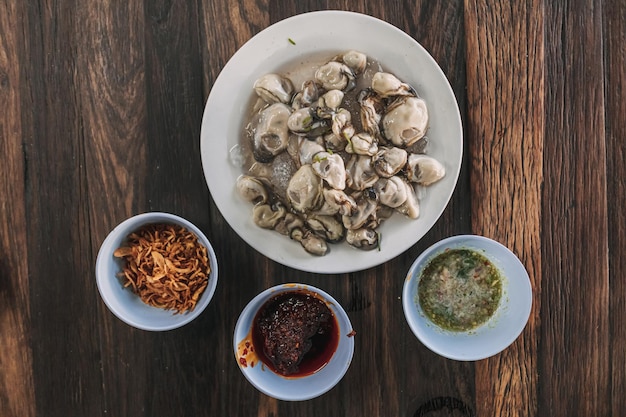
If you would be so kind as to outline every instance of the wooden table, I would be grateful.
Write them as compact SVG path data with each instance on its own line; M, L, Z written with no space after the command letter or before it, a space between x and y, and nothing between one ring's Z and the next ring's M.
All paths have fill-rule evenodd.
M546 1L434 2L233 0L179 1L34 1L0 0L0 158L2 166L0 228L0 415L5 416L435 416L624 416L626 412L626 219L624 207L626 200L626 3L620 0L567 2ZM326 8L358 11L386 20L408 33L429 50L449 78L460 105L466 135L464 163L456 191L443 216L422 240L390 262L362 272L332 276L298 272L260 256L232 231L214 205L204 179L199 154L200 124L205 101L222 67L244 42L272 23L292 15ZM523 260L531 278L535 298L529 323L516 343L491 359L467 363L444 359L429 351L414 337L404 319L400 298L404 275L415 258L431 243L460 232L482 234L505 243ZM213 302L197 320L180 329L156 334L131 328L112 315L100 299L94 277L94 261L102 240L119 221L144 211L171 211L195 222L216 244L221 279ZM296 279L328 290L345 306L357 333L355 358L343 380L323 397L303 402L280 402L257 392L242 376L232 354L232 331L239 312L254 295L272 285Z

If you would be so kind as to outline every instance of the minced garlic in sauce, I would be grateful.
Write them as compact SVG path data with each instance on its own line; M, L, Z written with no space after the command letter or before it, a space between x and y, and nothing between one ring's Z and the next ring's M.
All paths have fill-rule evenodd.
M486 322L494 313L498 307L502 293L502 280L498 269L483 255L473 250L467 249L448 249L431 260L423 271L418 286L417 301L428 318L437 325L447 330L456 331L465 331L473 329Z

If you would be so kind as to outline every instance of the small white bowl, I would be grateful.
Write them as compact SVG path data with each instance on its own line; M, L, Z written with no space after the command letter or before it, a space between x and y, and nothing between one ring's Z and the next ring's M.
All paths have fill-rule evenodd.
M173 214L158 212L151 212L137 215L125 220L112 230L102 243L96 261L96 278L99 291L104 302L112 313L127 324L140 329L152 331L164 331L180 327L190 322L200 315L210 302L217 286L218 274L217 260L213 249L209 241L199 228L187 220ZM206 247L211 269L208 286L202 294L193 311L179 314L171 310L165 310L147 305L135 294L129 288L124 288L117 274L122 270L125 260L113 257L113 252L125 242L130 234L145 225L159 223L177 224L184 227L196 235L200 243Z
M532 304L532 289L527 271L515 254L501 244L485 237L473 235L460 235L441 240L424 251L414 262L407 274L403 289L402 301L405 317L412 331L423 344L434 352L444 357L461 361L476 361L495 355L509 346L522 332L528 320ZM458 332L445 330L433 323L422 310L417 299L417 291L422 271L433 258L447 249L456 249L458 248L472 249L487 257L499 270L502 276L502 294L499 306L491 318L485 323L470 331Z
M267 289L259 294L249 302L242 312L235 326L233 342L235 358L243 374L253 386L263 393L276 399L288 401L300 401L315 398L327 392L337 384L345 374L352 360L354 349L354 334L352 326L346 312L334 298L320 289L308 285L291 283L280 285ZM327 364L313 374L300 377L280 376L262 363L256 363L251 367L249 361L244 365L242 360L246 358L241 346L247 341L251 343L251 330L256 315L260 308L271 298L281 293L304 290L315 293L323 299L334 315L339 326L339 342L336 350Z

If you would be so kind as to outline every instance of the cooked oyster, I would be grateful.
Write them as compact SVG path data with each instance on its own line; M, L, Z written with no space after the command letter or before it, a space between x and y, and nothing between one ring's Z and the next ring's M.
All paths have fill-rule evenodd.
M322 180L315 172L311 165L305 164L299 168L290 180L287 189L287 198L291 206L294 211L302 213L316 209L320 207L323 201L322 188Z
M323 191L324 203L320 211L329 214L339 214L349 216L353 214L357 209L357 202L343 191L335 189L324 189Z
M303 107L310 107L319 97L319 89L317 83L313 80L308 80L303 83L301 90L294 95L292 102L292 109L297 110Z
M317 117L315 110L310 107L303 107L297 110L296 110L289 116L287 124L290 131L299 135L304 135L308 137L316 137L330 130L328 121Z
M361 249L366 250L370 250L379 247L379 234L374 230L370 228L361 228L356 230L348 229L346 233L346 242L352 246Z
M287 122L291 113L289 106L281 103L276 103L266 108L260 113L258 121L253 137L253 153L256 160L260 162L269 162L278 154L286 149L289 141L289 131Z
M354 154L348 161L346 166L347 178L347 185L354 190L360 191L372 186L379 178L374 169L370 157L362 155Z
M350 215L346 215L342 216L342 221L345 228L354 230L360 228L367 222L369 217L375 212L378 204L374 198L370 198L368 193L364 193L356 200L357 206L357 210Z
M360 74L364 71L367 64L367 56L363 53L353 50L343 53L342 60L345 64L353 70L356 75Z
M293 213L287 212L284 217L280 219L277 223L274 228L277 232L283 235L291 237L292 232L297 229L301 229L304 228L304 220L299 216Z
M406 151L397 147L381 147L372 159L373 166L379 176L388 178L397 174L406 164L408 156Z
M419 217L420 209L419 203L417 195L413 186L407 182L403 181L407 194L407 198L396 210L410 218L415 219Z
M292 213L287 212L285 216L279 220L275 227L276 231L284 235L288 236L292 239L298 241L307 252L317 256L323 256L328 253L329 249L327 243L323 239L311 232L311 231L300 217Z
M376 155L378 151L378 146L376 140L369 134L365 132L361 132L353 135L348 143L345 148L345 151L352 154L356 154L370 156Z
M396 208L403 204L408 198L406 185L404 180L397 176L394 176L390 178L381 178L374 184L373 188L377 194L380 203L392 208Z
M309 231L302 233L298 230L292 234L292 239L299 241L303 248L309 253L316 256L323 256L327 254L329 250L329 248L326 241L322 238Z
M253 207L253 220L256 225L263 228L268 229L274 229L278 223L280 221L284 218L287 213L286 208L281 204L269 205L271 204L259 204Z
M325 90L332 90L334 89L348 91L352 89L355 85L355 74L353 70L345 64L336 61L332 61L319 67L315 73L315 78L322 86Z
M316 234L328 242L333 243L341 241L344 236L344 226L338 221L336 217L328 215L319 215L315 214L307 217L306 222L307 226Z
M264 184L257 178L247 175L242 175L237 178L236 188L238 192L245 200L250 202L255 205L267 203L268 199L268 193Z
M334 152L339 152L345 150L346 146L348 143L348 138L344 135L337 135L331 131L327 134L323 136L324 142L326 149L330 150Z
M351 114L348 110L341 108L333 115L331 128L333 133L338 136L342 136L349 139L355 134L355 129L351 122Z
M384 109L384 104L380 96L379 96L371 89L363 89L357 98L360 105L360 117L362 126L365 131L375 138L380 141L382 137L380 130L380 123Z
M312 140L304 138L299 138L299 144L298 149L299 161L301 165L309 164L313 164L313 158L317 153L325 151L324 146L319 142L323 142L323 137L319 140Z
M278 103L290 103L294 90L293 84L291 83L290 79L277 74L269 73L271 74L266 74L256 80L253 87L255 92L259 97L269 104Z
M331 154L325 151L316 154L313 158L313 162L312 166L315 173L327 183L331 187L338 190L342 190L345 189L346 183L346 171L343 160L339 154Z
M382 97L401 96L416 96L416 93L413 87L399 80L395 75L384 72L377 72L372 78L372 89Z
M314 115L312 109L309 107L302 107L295 111L289 116L287 125L288 125L289 130L295 133L306 133L310 131L312 127L313 123L313 117Z
M408 157L408 161L406 166L407 176L408 180L417 183L421 185L428 186L441 179L445 176L445 167L437 160L431 156L420 154L412 154Z
M320 97L317 103L317 113L319 117L326 118L331 118L341 105L344 98L344 93L340 90L335 89L327 92Z
M372 229L378 228L385 220L389 218L394 214L396 210L390 207L383 204L379 204L376 210L368 219L364 227Z
M417 97L405 96L397 99L389 105L385 114L382 119L383 132L386 138L391 141L394 145L405 148L411 145L424 136L428 126L428 112L425 101Z

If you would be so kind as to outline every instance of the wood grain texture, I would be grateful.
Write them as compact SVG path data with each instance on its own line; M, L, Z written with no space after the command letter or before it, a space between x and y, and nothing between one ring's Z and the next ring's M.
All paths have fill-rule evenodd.
M543 281L542 300L542 348L538 357L544 381L539 393L540 411L545 414L574 416L607 415L611 414L609 319L609 296L607 200L607 177L602 19L602 6L599 2L547 3L545 7L546 37L551 40L546 45L545 61L546 79L546 122L545 143L542 236Z
M30 282L30 342L33 356L34 404L38 415L48 410L65 414L76 412L87 415L98 413L102 410L103 396L92 396L101 386L99 359L99 340L92 333L99 322L96 312L98 299L95 284L91 277L90 231L88 222L89 210L84 197L88 195L84 170L85 164L79 106L77 101L78 89L75 81L76 61L75 5L69 2L43 4L29 4L25 40L28 44L27 55L22 62L27 82L26 87L32 96L32 105L28 107L32 114L32 136L23 137L28 176L25 180L27 222L24 226L28 237L27 253Z
M608 216L609 288L610 346L611 382L611 410L613 416L622 415L626 409L626 398L623 394L626 390L626 327L623 322L626 315L626 280L626 262L623 249L626 245L626 211L623 206L626 201L626 130L626 105L624 101L626 94L626 2L612 1L607 3L603 10L603 33L604 53L603 57L605 77L604 89L606 108L606 123L605 132L607 147L607 194Z
M30 342L30 310L27 250L27 237L23 230L26 220L25 182L26 168L22 138L32 134L28 122L29 95L25 88L23 67L15 64L25 59L24 23L26 11L22 5L2 1L0 7L0 55L0 160L4 166L0 182L0 389L0 415L8 417L26 416L31 417L35 415L32 367L32 354Z
M104 2L85 2L76 9L76 30L78 46L77 64L81 71L76 75L79 88L87 182L90 213L92 260L97 254L98 248L112 227L129 216L148 210L144 192L148 167L147 103L144 46L145 22L142 3L130 2L122 6ZM142 344L154 343L147 334L126 327L100 303L96 303L102 326L97 326L100 356L100 374L103 403L97 413L115 415L141 415L151 402L152 386L147 379L151 358L144 349L137 349Z
M529 272L534 295L532 315L521 337L508 349L492 358L476 363L477 415L533 416L537 414L538 366L536 359L538 344L539 318L542 283L541 232L541 203L544 111L543 90L544 85L543 58L543 24L540 1L505 3L497 5L468 1L466 5L466 16L468 61L467 68L470 172L472 195L472 232L498 240L516 253Z
M368 0L117 1L42 0L35 2L0 1L0 353L0 416L106 416L316 416L391 415L408 416L623 416L626 410L626 329L622 323L626 313L626 214L622 207L626 199L626 104L626 5L620 0L492 2L466 1L381 2ZM450 81L460 107L465 130L465 155L457 188L441 218L420 242L386 264L353 274L325 275L299 272L268 259L253 250L230 228L210 197L202 170L198 143L204 102L224 65L247 40L271 24L295 14L324 9L352 10L384 19L419 41L435 58ZM414 259L431 244L450 235L472 232L487 235L509 246L529 269L535 302L527 328L510 348L490 359L473 363L446 360L430 351L415 338L404 319L400 298L404 277ZM101 301L94 280L94 264L100 244L114 226L131 215L149 210L170 211L191 219L214 241L221 276L214 300L198 319L178 330L156 333L133 329L116 318ZM305 402L281 402L258 392L242 375L233 357L232 334L239 313L256 294L272 285L298 280L329 291L347 311L357 335L353 363L339 385L321 397Z

